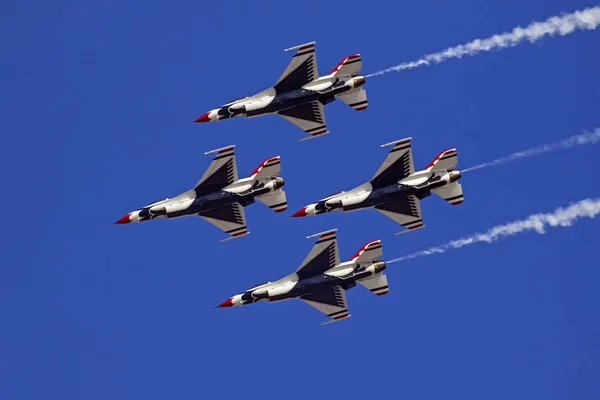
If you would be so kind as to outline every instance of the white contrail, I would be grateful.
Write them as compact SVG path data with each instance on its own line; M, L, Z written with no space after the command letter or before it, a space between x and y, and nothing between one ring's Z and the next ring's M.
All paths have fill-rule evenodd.
M558 150L568 149L577 146L592 144L596 144L600 142L600 128L596 128L593 132L586 132L555 142L543 145L514 153L507 156L498 158L494 160L470 167L460 171L466 172L506 163Z
M524 28L519 26L508 32L494 35L486 39L477 39L465 44L449 48L440 52L429 54L418 60L401 64L367 75L369 77L380 75L390 72L410 69L425 65L436 64L452 58L461 58L466 55L470 56L482 52L516 46L524 41L533 43L546 36L560 35L564 36L578 30L594 30L600 23L600 5L571 13L551 17L543 22L534 22Z
M492 243L504 237L514 235L528 231L534 231L543 235L548 227L569 227L580 218L593 218L600 213L600 198L595 199L586 199L572 204L565 208L558 208L554 212L545 214L535 214L531 215L525 219L511 222L507 224L495 226L484 233L478 233L434 247L385 262L389 264L434 254L447 252L448 250L460 248L473 244L483 242L488 243Z

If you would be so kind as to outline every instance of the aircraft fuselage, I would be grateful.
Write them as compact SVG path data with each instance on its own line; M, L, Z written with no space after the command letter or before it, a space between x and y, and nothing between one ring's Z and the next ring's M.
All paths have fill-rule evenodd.
M175 218L188 215L195 215L222 208L227 205L238 203L245 207L255 202L256 197L266 194L283 186L283 178L272 178L274 179L263 181L256 181L249 187L239 191L216 189L213 191L204 189L201 193L196 189L187 191L175 197L156 202L131 213L129 217L132 222L139 222L162 217L171 218Z
M306 85L298 89L281 93L277 93L274 88L270 88L252 96L234 101L223 106L208 113L208 120L218 120L242 116L252 117L262 115L275 113L316 101L326 104L335 101L335 96L364 85L365 80L363 76L347 76L341 78L317 80Z
M231 298L232 305L242 305L265 301L273 302L297 298L308 295L327 291L335 286L339 286L346 290L356 287L357 281L370 277L386 269L385 262L375 260L364 265L360 265L354 268L348 263L346 274L343 264L329 272L312 276L302 276L302 271L298 274L291 274L277 281L261 284ZM342 274L333 271L341 266Z
M451 172L434 173L427 177L423 182L416 184L407 184L399 182L381 187L373 187L369 182L349 191L340 193L321 200L306 207L304 213L310 215L315 215L339 210L344 211L351 211L365 208L369 208L392 202L414 195L419 199L425 198L431 195L432 190L451 183L460 178L460 171L449 171Z

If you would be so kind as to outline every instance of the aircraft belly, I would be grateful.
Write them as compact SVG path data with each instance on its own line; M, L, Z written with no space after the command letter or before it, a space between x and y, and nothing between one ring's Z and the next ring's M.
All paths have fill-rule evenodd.
M196 199L190 208L189 213L195 214L212 210L234 203L238 202L244 198L228 192L216 192Z
M281 111L287 110L301 105L306 104L319 99L319 94L315 92L311 92L295 96L286 96L286 94L277 97L266 107L261 111L264 113L275 113Z
M371 207L372 197L372 191L366 191L357 192L352 196L348 196L341 199L342 207L344 211L350 211L355 210L360 208Z

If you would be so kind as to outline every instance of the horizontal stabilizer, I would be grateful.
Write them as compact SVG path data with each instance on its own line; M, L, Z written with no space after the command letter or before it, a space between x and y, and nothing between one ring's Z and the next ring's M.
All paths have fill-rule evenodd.
M425 171L438 171L450 169L455 167L458 161L456 147L442 152L429 163L425 169Z
M268 194L256 197L256 199L269 207L276 212L280 212L285 211L288 207L287 199L286 194L281 188L276 191Z
M448 202L453 205L457 205L463 202L464 200L463 192L461 183L455 182L451 183L451 184L438 188L431 190L436 194L441 197Z
M357 253L351 258L351 261L359 264L362 262L370 261L380 259L382 256L382 249L381 240L376 240L367 243L361 247Z
M359 280L358 283L365 287L378 296L384 295L388 293L389 289L386 275L382 273L374 276L367 279Z
M359 111L365 110L368 106L366 91L362 87L349 92L346 92L336 97L345 103L354 109L354 110Z

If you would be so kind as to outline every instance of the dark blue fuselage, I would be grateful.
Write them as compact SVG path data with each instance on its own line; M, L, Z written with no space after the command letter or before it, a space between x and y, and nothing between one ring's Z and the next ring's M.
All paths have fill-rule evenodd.
M289 109L313 102L318 101L323 104L327 104L335 100L334 96L343 93L352 89L352 87L346 85L346 82L337 80L334 84L329 87L319 91L314 91L301 88L283 93L279 93L275 95L274 99L263 107L257 109L247 110L246 106L236 108L234 103L230 105L222 107L218 112L219 119L226 119L241 115L245 115L250 117L273 113Z
M396 183L378 188L374 188L364 200L353 204L343 205L341 199L332 199L322 200L317 203L315 207L317 214L324 213L340 209L344 211L349 211L377 206L407 198L409 196L414 195L421 200L431 195L431 190L446 184L439 176L434 176L427 181L419 185L411 186Z
M345 290L355 287L358 280L371 276L371 272L367 271L363 267L359 267L346 276L337 277L324 274L320 274L300 279L292 289L288 292L280 295L270 296L265 292L258 294L253 294L254 290L249 290L242 294L242 299L244 304L253 303L266 300L271 302L291 299L327 291L336 286L340 286Z
M222 208L231 204L238 203L245 207L255 202L255 197L262 195L271 191L264 184L257 182L254 186L244 192L234 193L222 190L221 189L214 191L200 193L196 192L196 196L192 202L187 208L173 212L169 212L164 208L160 208L160 205L148 206L141 209L139 213L140 221L152 219L162 216L169 218L174 218L186 215L195 215Z

